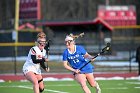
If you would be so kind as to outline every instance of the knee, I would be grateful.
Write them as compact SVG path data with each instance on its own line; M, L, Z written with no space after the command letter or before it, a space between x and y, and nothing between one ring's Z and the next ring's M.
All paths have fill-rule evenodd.
M44 79L40 79L39 81L38 79L38 83L42 82L43 80Z

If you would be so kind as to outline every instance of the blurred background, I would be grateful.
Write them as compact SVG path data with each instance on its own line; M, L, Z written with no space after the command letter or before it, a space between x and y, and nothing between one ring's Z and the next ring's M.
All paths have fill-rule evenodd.
M22 73L22 66L26 59L28 52L31 47L35 45L36 36L40 31L44 31L47 35L47 39L51 41L50 42L49 59L50 59L49 64L51 69L51 73L70 73L64 69L62 65L62 55L63 51L66 47L65 48L64 40L66 35L72 33L76 35L84 32L86 34L82 37L76 39L76 43L84 46L85 48L90 54L95 55L100 52L103 47L109 42L111 43L111 50L107 53L101 56L99 56L93 64L95 67L95 72L138 72L138 64L136 61L136 50L139 45L140 47L140 13L139 8L140 10L140 4L139 0L0 0L0 12L1 10L0 17L0 74L18 74Z

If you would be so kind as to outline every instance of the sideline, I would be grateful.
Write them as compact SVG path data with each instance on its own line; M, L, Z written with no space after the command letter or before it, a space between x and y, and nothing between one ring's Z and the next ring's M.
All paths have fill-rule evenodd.
M114 79L119 79L117 78L122 79L136 79L140 80L140 76L137 76L139 75L135 72L131 73L120 73L122 72L116 73L112 73L108 72L107 74L107 72L105 73L99 72L101 73L94 73L95 79L99 79L97 80L101 79L99 80L105 79L109 79L107 80ZM65 80L69 81L68 80L70 81L74 79L73 75L70 73L50 73L46 74L42 74L43 77L45 81L59 81L57 80L61 81ZM1 76L0 74L0 80L1 82L8 81L25 81L26 79L23 75L19 74L19 75L6 74L2 74Z

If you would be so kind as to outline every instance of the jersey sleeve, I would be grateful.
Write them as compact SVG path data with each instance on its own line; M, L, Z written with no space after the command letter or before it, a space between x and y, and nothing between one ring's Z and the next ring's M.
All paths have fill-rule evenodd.
M30 50L31 55L36 55L36 52L34 48L32 47Z
M63 61L67 61L67 57L68 53L67 52L67 48L63 53Z
M83 46L79 46L78 48L81 52L82 55L85 55L87 52Z
M45 62L45 59L43 58L37 58L36 54L36 50L32 47L30 50L31 56L31 60L32 58L33 63L38 64L36 63L40 63L43 62L41 63Z

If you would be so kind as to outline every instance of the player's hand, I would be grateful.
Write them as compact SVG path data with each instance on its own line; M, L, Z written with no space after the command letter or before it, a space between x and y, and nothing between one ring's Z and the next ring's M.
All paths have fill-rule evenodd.
M49 61L48 58L45 58L45 62L48 62Z
M80 70L79 69L75 69L74 73L78 74L79 72L80 74Z
M50 70L50 68L48 67L44 70L47 72L51 71Z
M91 59L91 62L94 62L95 60L96 59Z

